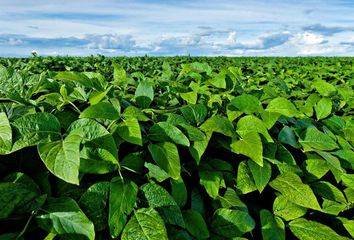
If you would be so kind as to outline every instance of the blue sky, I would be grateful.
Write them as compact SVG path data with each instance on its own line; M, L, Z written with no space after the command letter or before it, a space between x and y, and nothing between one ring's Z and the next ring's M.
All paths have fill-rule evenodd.
M160 0L129 0L124 1L116 0L0 0L0 56L29 56L33 49L41 55L71 55L80 56L102 54L109 56L123 56L149 55L160 56L183 55L199 55L214 56L218 55L235 56L309 56L313 55L334 56L354 56L354 0L249 0L245 1L217 0Z

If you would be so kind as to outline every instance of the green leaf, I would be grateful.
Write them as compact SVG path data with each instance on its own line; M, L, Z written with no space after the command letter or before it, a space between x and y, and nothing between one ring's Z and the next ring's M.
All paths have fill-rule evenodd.
M307 220L303 218L302 218L291 221L289 224L291 232L298 238L302 240L322 240L329 239L344 240L349 239L338 234L332 229L329 227L323 224L313 221Z
M127 77L126 72L118 63L113 63L113 78L114 82L118 85L123 83L127 81Z
M153 159L157 164L157 165L169 174L173 179L177 180L181 177L180 176L181 169L179 156L177 146L172 143L168 142L164 142L164 143L153 144L149 144L148 146L149 152L150 152Z
M151 183L147 183L140 187L143 194L143 199L147 202L148 206L153 208L157 210L166 223L177 225L184 228L185 225L181 211L179 207L171 195L162 187L156 184Z
M128 217L133 210L137 198L138 188L134 182L127 180L115 179L110 182L109 208L109 227L110 233L112 238L117 238L123 229L127 221Z
M309 159L305 161L304 161L302 165L302 166L304 170L308 175L307 177L311 180L313 179L316 180L321 178L329 171L329 167L327 162L321 159Z
M180 208L184 207L187 202L188 194L186 186L182 178L178 180L174 180L172 179L170 180L171 184L171 194L174 199Z
M237 133L242 137L243 137L249 133L252 132L256 132L261 134L265 137L268 142L274 142L272 138L269 134L266 127L262 121L256 117L252 115L248 115L240 119L237 123Z
M98 104L92 105L87 108L81 113L79 117L82 118L93 118L115 120L119 118L119 114L117 110L113 107L113 105L107 102L99 102Z
M56 199L50 199L43 208L46 213L38 216L36 218L38 226L48 232L60 235L67 234L71 234L84 236L86 239L93 240L95 239L95 232L93 224L80 209L74 200L69 198L60 198Z
M194 105L188 105L181 108L180 110L185 119L190 123L196 125L198 125L203 122L205 118L207 115L208 111L206 106L202 104L198 104Z
M46 166L49 171L59 178L69 183L79 185L79 177L80 155L80 143L82 138L81 134L71 133L63 140L47 143L40 143L38 146L38 151L41 159Z
M306 214L307 210L306 208L298 205L289 200L288 198L283 195L278 195L274 201L273 206L273 210L274 214L282 218L286 221L289 221L303 216Z
M100 231L105 229L107 225L108 219L107 212L108 200L110 184L109 182L97 182L89 187L84 194L83 194L78 202L79 205L88 218L93 222L95 227L95 232Z
M314 149L321 150L329 151L338 148L338 146L334 140L332 138L320 131L315 128L307 128L302 139L299 140L299 143L304 146L307 146Z
M344 227L348 232L351 236L353 239L354 237L354 220L349 220L343 217L337 217L337 219L339 219L342 223Z
M319 120L323 119L327 117L331 114L332 110L332 103L331 99L327 98L322 98L315 106L315 110L317 118L317 120Z
M164 223L162 219L159 215L157 211L152 208L141 208L136 211L127 224L124 229L121 238L123 240L168 240L167 233Z
M116 144L112 135L100 124L94 120L90 119L79 119L71 124L68 130L69 133L78 133L82 136L82 140L83 147L80 153L80 172L102 174L110 172L118 168L118 153Z
M219 189L223 184L223 175L221 172L217 171L199 171L200 180L200 184L203 185L208 195L214 199L218 196Z
M60 80L72 82L81 84L83 86L91 89L93 88L94 89L99 88L100 84L98 80L94 78L90 78L83 73L75 72L71 72L67 71L65 72L58 72L55 76L55 78Z
M329 200L336 201L340 203L344 203L346 204L347 202L342 192L336 187L332 184L328 182L324 181L320 181L312 184L311 185L312 188L315 194Z
M190 91L192 92L180 93L181 98L187 102L189 104L196 104L198 96L198 92L196 91Z
M12 130L8 119L6 114L4 112L0 112L0 154L6 154L10 152L11 151L12 143Z
M326 82L327 81L320 80L316 80L318 81L314 82L312 86L323 96L325 96L325 97L333 95L337 91L335 87L331 84Z
M209 234L208 227L200 213L194 210L188 210L183 212L183 216L186 224L186 228L191 234L193 236L197 239L204 239L209 238Z
M142 107L142 108L146 108L149 107L149 106L153 100L154 96L154 91L151 83L147 81L141 81L137 87L135 93L135 99L138 105Z
M233 126L231 122L225 117L217 115L214 116L206 120L200 127L201 130L207 133L211 133L216 132L224 135L230 137L234 137L235 135L235 131Z
M48 113L34 113L17 118L12 124L14 132L14 143L11 151L16 151L25 147L32 146L36 145L40 143L45 143L57 140L61 138L60 129L60 123L57 118L53 115Z
M286 117L301 117L303 114L300 113L293 104L288 99L281 97L277 97L270 101L266 109L266 111L274 113L278 113L283 115Z
M263 167L260 166L253 161L248 160L250 161L246 162L248 163L248 166L252 174L255 184L256 185L259 192L261 193L267 185L271 177L271 175L272 171L271 166L268 162L264 162Z
M297 175L291 172L288 172L278 176L277 178L270 182L270 186L276 190L280 192L291 201L301 206L312 209L321 211L321 209L313 192L311 188L307 184L302 183L301 178Z
M133 117L130 117L122 120L124 121L120 123L117 126L116 131L121 138L126 141L130 143L142 146L142 140L141 131L139 123L137 119Z
M247 94L243 94L232 99L230 104L237 108L241 111L247 114L258 112L261 107L261 102L255 96Z
M109 91L111 90L112 86L108 87L105 91L93 92L92 92L89 99L89 103L92 105L98 104L101 100L105 98Z
M261 140L259 135L255 132L250 132L246 134L245 134L242 139L234 142L230 145L232 151L238 154L242 154L246 156L247 156L258 164L258 165L263 166L263 148Z
M239 163L238 169L236 183L237 184L237 188L242 194L246 194L251 192L257 190L257 188L254 182L252 174L245 160Z
M271 212L263 208L260 212L260 216L262 228L262 236L264 240L285 240L285 225L283 221L278 217L277 216L273 216Z
M341 179L344 184L345 185L350 188L354 189L354 174L342 174L341 177Z
M7 182L1 182L0 185L0 220L6 219L18 210L28 205L38 197L38 193L34 191L29 187L25 184L21 183Z
M285 125L279 133L278 138L278 139L281 143L288 144L293 147L295 148L299 148L300 146L293 131L290 127L286 126Z
M149 137L151 140L164 142L165 141L171 141L177 144L179 144L185 146L189 146L190 144L189 140L188 139L183 133L183 132L173 125L167 122L160 122L150 127Z
M151 163L145 162L144 167L145 167L149 170L148 174L149 178L155 178L157 182L162 182L169 178L170 177L169 174L162 169L158 166Z
M220 201L220 204L222 208L231 208L240 210L245 211L247 212L248 210L246 204L241 201L241 200L235 191L231 188L227 188L223 196L219 195L217 198L218 201Z
M254 229L255 223L251 216L246 212L238 210L234 210L222 208L218 208L215 212L212 219L211 226L212 230L219 235L227 238L231 238L241 236L245 233L249 232Z
M128 106L124 111L122 115L122 117L127 118L135 118L139 121L145 122L150 120L139 108L132 106Z

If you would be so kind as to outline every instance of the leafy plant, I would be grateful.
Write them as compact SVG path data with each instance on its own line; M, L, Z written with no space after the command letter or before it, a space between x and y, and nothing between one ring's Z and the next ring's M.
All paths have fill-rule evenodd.
M184 57L164 58L107 58L101 56L84 58L56 58L0 59L0 112L0 239L160 239L306 239L354 239L354 122L353 117L354 95L354 67L350 58L201 58Z

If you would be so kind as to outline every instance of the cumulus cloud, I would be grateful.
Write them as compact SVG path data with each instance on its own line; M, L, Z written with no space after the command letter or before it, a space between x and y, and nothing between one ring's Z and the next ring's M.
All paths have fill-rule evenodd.
M254 39L249 39L245 41L238 41L236 37L236 32L230 32L228 37L226 40L225 44L221 44L226 46L226 48L231 49L257 50L263 50L268 49L279 46L285 43L289 40L292 35L290 32L270 33L263 34L263 35Z
M320 24L312 24L314 25L309 25L302 27L302 30L309 32L321 34L327 36L332 36L332 35L346 31L354 31L354 27L342 26L327 26Z

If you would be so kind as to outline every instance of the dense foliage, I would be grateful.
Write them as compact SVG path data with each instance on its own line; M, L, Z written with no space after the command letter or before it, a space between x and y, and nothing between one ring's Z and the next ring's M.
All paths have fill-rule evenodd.
M0 207L0 239L121 239L125 240L204 239L349 239L354 237L354 110L354 63L352 58L201 58L185 57L163 58L106 58L101 56L84 58L54 58L0 59Z

